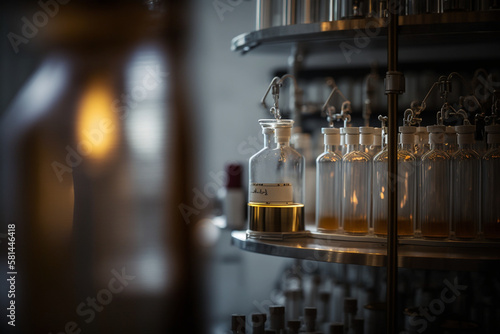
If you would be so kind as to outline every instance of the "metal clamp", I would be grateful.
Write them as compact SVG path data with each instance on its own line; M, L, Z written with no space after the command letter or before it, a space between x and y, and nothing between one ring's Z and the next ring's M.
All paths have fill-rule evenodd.
M405 78L402 72L394 71L388 71L384 80L385 86L385 90L386 94L401 94L405 92Z

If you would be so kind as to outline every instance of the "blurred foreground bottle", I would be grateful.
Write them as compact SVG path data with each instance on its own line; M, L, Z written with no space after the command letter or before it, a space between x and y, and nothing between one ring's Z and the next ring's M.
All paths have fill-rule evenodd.
M16 224L16 333L58 333L62 332L105 333L168 333L197 332L196 326L201 326L194 308L195 278L188 226L177 206L184 202L190 182L188 146L184 84L181 79L185 25L182 20L185 2L157 1L149 3L151 12L138 1L76 1L60 6L38 37L47 46L47 56L36 73L20 92L1 121L2 203L1 222ZM4 305L7 293L1 296Z

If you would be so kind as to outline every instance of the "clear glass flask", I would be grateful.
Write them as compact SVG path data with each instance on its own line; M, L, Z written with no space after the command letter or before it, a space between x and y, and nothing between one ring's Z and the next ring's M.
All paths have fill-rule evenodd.
M412 236L414 233L415 215L416 179L416 159L412 152L413 151L414 135L416 131L416 127L406 126L399 127L400 135L400 144L397 153L398 174L397 183L398 207L397 214L398 236ZM372 215L374 231L376 235L383 236L387 236L388 208L388 154L386 147L383 151L376 155L373 161L373 206Z
M452 167L452 229L456 238L463 239L472 239L477 237L479 220L480 206L480 155L473 149L474 141L475 125L464 125L455 127L458 138L459 149L452 157L451 163Z
M420 175L421 184L420 203L420 223L422 236L429 238L445 238L449 237L450 225L450 161L450 157L444 150L444 138L445 126L436 125L427 127L429 133L430 149L427 153L422 156Z
M316 226L318 231L335 232L339 230L341 217L342 165L342 158L334 151L334 147L340 143L340 133L339 129L333 128L321 128L324 135L324 153L318 156L316 163Z
M489 239L500 240L500 204L500 190L500 125L492 125L484 127L487 135L488 150L482 158L481 163L482 191L482 196L481 225L484 238Z
M346 136L347 152L344 156L342 161L343 177L342 212L342 227L344 232L352 234L367 234L369 227L369 218L371 195L371 159L367 154L359 150L359 129L356 127L345 127Z
M444 138L444 149L445 151L450 157L454 155L458 150L457 138L457 134L454 126L446 126Z
M289 145L293 122L292 120L278 120L274 125L276 146L264 154L256 154L249 159L249 230L255 232L296 232L304 230L304 157Z

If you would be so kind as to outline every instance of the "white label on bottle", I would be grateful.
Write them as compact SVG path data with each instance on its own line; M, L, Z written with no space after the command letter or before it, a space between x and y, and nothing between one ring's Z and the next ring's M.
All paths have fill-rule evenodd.
M253 183L250 185L249 200L250 202L269 203L267 204L278 203L293 203L293 189L292 184L288 183Z

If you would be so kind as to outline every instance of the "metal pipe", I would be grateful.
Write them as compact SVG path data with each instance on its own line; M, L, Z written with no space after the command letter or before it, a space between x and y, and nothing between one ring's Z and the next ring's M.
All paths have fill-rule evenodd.
M397 120L398 92L393 82L387 82L394 78L386 76L386 91L388 98L388 168L389 192L388 200L389 204L388 221L387 260L387 333L397 334L397 291L398 279L397 274L398 266L397 261L398 257L397 242ZM388 0L388 35L387 46L388 74L396 73L398 60L398 45L397 41L398 9L396 0Z

